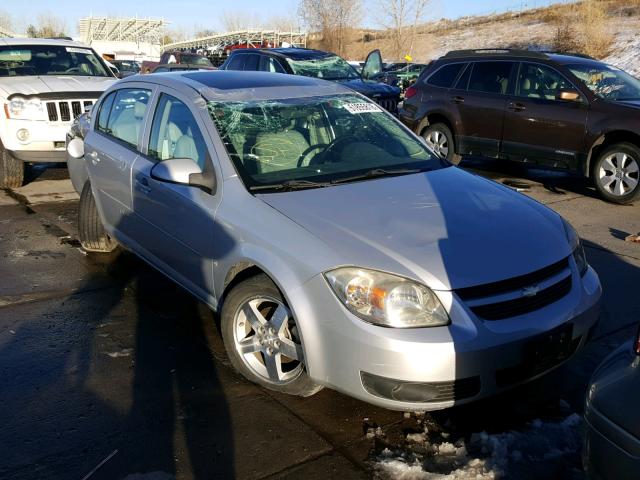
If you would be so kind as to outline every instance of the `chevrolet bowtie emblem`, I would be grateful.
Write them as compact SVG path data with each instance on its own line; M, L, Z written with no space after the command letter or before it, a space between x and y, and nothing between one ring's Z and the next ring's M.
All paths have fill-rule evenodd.
M527 287L526 287L522 289L522 296L525 297L533 297L537 295L540 290L539 286L535 285Z

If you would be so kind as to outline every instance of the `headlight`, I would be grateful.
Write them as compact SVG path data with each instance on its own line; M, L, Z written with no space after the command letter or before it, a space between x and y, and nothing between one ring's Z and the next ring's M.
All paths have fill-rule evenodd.
M583 246L579 236L576 231L566 220L562 219L567 239L571 247L573 256L580 274L582 276L586 273L588 266Z
M14 119L39 120L43 119L43 105L41 101L37 99L14 98L5 105L5 113L7 114L7 118Z
M444 308L437 297L430 289L423 285L401 277L381 272L351 267L343 267L325 273L325 277L336 295L351 312L363 320L381 326L401 328L431 327L449 325L449 318Z

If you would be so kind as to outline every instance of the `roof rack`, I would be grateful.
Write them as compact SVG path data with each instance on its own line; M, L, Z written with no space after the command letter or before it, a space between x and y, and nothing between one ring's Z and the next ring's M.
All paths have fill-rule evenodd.
M533 58L549 58L546 52L531 50L523 50L503 48L487 48L485 49L472 49L451 51L444 55L445 58L471 57L476 56L513 56Z
M595 58L586 54L576 52L560 51L554 51L544 50L543 53L548 54L564 55L588 59L593 60L595 60Z

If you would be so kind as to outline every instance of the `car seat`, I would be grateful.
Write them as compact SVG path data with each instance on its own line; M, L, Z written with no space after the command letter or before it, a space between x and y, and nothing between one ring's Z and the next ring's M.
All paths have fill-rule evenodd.
M256 141L250 152L254 155L253 159L257 164L257 169L259 173L263 173L275 171L293 169L297 168L300 157L309 147L309 144L301 133L296 130L285 130L278 132L261 132L256 137Z
M144 102L136 101L133 108L126 109L117 118L113 127L112 132L114 136L132 145L137 145L140 131L147 106Z

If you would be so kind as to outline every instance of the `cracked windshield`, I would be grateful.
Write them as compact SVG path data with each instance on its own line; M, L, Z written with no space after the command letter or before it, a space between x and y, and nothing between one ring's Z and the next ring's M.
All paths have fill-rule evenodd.
M321 78L327 80L348 80L360 78L359 74L355 71L353 67L340 57L335 55L330 55L322 57L310 59L299 59L287 58L287 61L293 70L294 74L310 77Z
M569 67L573 74L585 83L586 86L595 94L604 99L621 101L628 100L635 100L640 99L640 81L621 70L616 68L601 64L595 67L591 65L574 65Z
M320 97L241 102L208 102L209 111L220 133L226 148L245 184L251 189L280 189L285 182L303 181L307 187L327 186L318 182L336 183L368 177L414 173L443 167L445 163L431 154L420 141L409 134L375 104L354 95L337 95Z

